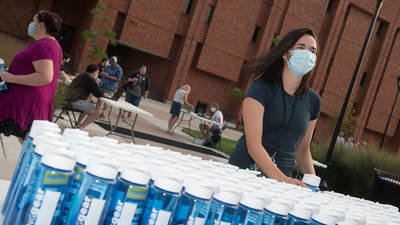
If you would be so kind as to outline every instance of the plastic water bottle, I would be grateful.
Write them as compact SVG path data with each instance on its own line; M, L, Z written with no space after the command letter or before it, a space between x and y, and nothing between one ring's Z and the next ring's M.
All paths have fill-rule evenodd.
M321 179L321 178L312 174L304 174L303 179L302 177L302 182L306 184L313 192L319 192L319 187Z
M196 182L190 182L185 186L185 190L182 192L178 202L178 204L173 217L172 224L183 224L181 225L192 224L201 225L205 224L210 209L211 201L210 201L212 194L212 189L205 187L200 184Z
M144 211L142 216L141 225L153 225L155 224L160 225L166 225L171 223L173 215L182 186L180 183L175 180L170 179L161 177L156 179L153 186L150 188Z
M310 209L305 209L300 206L298 206L296 205L294 209L290 212L289 213L287 225L308 225L310 221L312 212Z
M33 224L56 225L60 224L59 217L60 217L62 205L65 193L67 189L69 180L73 174L73 169L75 164L75 160L61 155L50 152L44 154L38 167L29 183L29 187L21 202L21 209L15 219L15 224Z
M82 183L78 192L73 199L70 212L68 216L66 224L70 225L75 224L89 225L94 224L101 224L104 222L106 210L107 210L110 203L112 190L116 181L117 168L112 166L108 163L106 163L102 162L90 162L87 167L87 169L83 176Z
M11 191L8 210L5 214L5 218L4 221L14 220L15 217L21 208L19 203L21 202L25 192L26 192L30 181L31 180L35 170L40 162L42 155L46 152L50 151L54 151L61 152L63 147L57 145L56 141L51 144L40 144L34 149L34 153L30 157L26 157L24 161L28 161L24 164L23 169L21 166L20 174L17 175L16 183ZM75 155L71 152L64 150L66 154L64 156L74 159Z
M31 146L33 142L33 137L34 133L43 128L46 128L47 126L39 120L35 120L33 123L31 130L26 137L16 165L13 176L11 180L7 194L5 200L3 204L2 210L3 216L9 209L10 199L12 195L12 192L15 188L15 183L16 185L18 175L21 173L21 166L23 169L25 165L28 160L24 158L28 155L32 154L33 150ZM54 129L58 129L58 133L59 132L59 128L58 127ZM57 130L52 131L57 133ZM45 121L49 124L51 122Z
M234 193L225 191L221 191L220 193L214 194L209 214L206 221L206 225L213 225L211 224L223 225L234 224L235 220L235 216L237 212L238 208L239 196Z
M66 194L63 207L62 218L61 220L63 224L67 222L67 218L71 208L73 199L76 194L78 194L78 192L82 183L83 176L85 171L86 171L87 165L89 161L89 155L81 152L77 154L77 161L74 168L74 175L71 179L69 183L69 186L67 191Z
M286 225L286 224L288 217L289 207L286 205L272 202L272 203L266 206L265 205L264 212L263 221L262 225Z
M310 220L310 225L335 225L337 222L337 218L333 216L328 215L321 213L313 215L312 214L311 222Z
M120 176L117 180L117 182L112 193L113 198L109 207L106 220L105 225L112 225L116 224L121 225L139 225L140 221L146 201L148 193L149 185L148 187L149 180L149 176L139 171L136 171L128 168L124 168Z
M5 81L1 75L0 76L0 91L7 90L8 90L7 83L6 85ZM1 57L0 60L0 71L4 71L6 70L5 67L4 61Z
M236 220L238 225L261 225L263 217L263 209L265 204L263 200L247 194L244 194L244 195L240 201Z

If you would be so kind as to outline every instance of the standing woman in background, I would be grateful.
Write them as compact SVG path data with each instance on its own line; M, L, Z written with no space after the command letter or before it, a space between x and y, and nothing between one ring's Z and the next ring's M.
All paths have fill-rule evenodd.
M310 144L315 125L320 113L321 103L321 98L310 86L309 82L311 78L310 72L315 66L317 47L316 37L310 28L292 30L279 42L278 46L272 49L266 56L255 63L247 72L257 77L250 86L243 102L243 116L245 132L239 140L233 153L230 157L229 163L244 168L250 168L257 165L265 175L278 181L305 186L301 181L291 178L295 160L303 174L315 174L310 151Z
M18 137L21 142L32 124L33 120L47 120L52 121L53 117L53 100L63 57L62 49L55 38L59 31L63 20L56 14L48 11L40 11L33 17L33 21L28 25L28 35L35 39L35 41L17 54L14 57L9 68L8 72L0 71L0 74L8 84L8 90L4 91L0 91L0 133L4 133L6 136L13 135Z
M190 92L191 88L188 84L186 84L176 91L174 97L171 107L170 112L171 116L169 120L167 133L172 133L173 126L174 126L179 117L181 110L182 104L184 104L188 105L193 108L193 104L192 106L188 101L188 96Z

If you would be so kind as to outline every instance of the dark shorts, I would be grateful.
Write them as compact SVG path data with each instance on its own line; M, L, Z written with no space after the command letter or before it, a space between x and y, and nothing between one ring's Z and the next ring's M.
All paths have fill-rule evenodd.
M141 98L141 96L138 97L134 96L127 91L126 94L126 100L125 98L126 102L127 102L133 105L138 107L141 101L142 96Z
M179 117L181 110L182 104L177 102L173 101L171 106L170 113L175 116Z

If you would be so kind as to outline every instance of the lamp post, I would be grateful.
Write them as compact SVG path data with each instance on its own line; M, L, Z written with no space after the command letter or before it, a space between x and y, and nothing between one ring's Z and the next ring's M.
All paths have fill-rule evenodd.
M381 151L381 149L383 146L386 135L390 122L392 115L393 112L399 95L400 89L400 76L398 76L397 79L397 88L398 86L397 92L392 108L386 125L381 142L379 146L379 150Z
M346 95L338 120L331 141L325 161L327 168L323 172L321 178L321 184L322 188L327 187L325 179L330 166L331 166L333 153L336 142L343 120L348 103L349 103L352 92L357 76L358 72L363 60L367 46L372 34L372 31L377 19L384 0L377 0L376 8L370 26L363 44L361 52L356 65L355 70Z

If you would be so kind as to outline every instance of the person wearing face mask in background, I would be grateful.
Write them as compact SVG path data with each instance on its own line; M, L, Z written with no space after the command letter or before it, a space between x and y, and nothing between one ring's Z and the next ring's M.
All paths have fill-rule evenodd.
M295 161L303 174L315 174L310 151L310 144L315 125L320 114L321 98L310 86L309 82L311 78L310 72L315 66L317 47L316 37L310 28L292 30L279 42L278 46L274 48L264 57L256 61L245 70L246 74L256 76L248 89L243 104L244 134L239 140L229 160L230 164L243 168L253 168L257 166L267 176L282 182L305 186L301 181L291 178Z
M0 74L7 83L9 89L5 91L0 91L0 133L4 133L6 136L11 135L17 136L21 142L32 124L33 120L47 120L52 121L53 117L53 100L57 83L63 56L62 50L59 44L55 38L59 31L63 20L57 14L47 11L40 11L34 15L33 20L28 27L28 35L36 40L24 49L15 55L10 65L8 72L0 71Z
M95 107L89 100L90 93L97 98L103 97L104 95L103 91L100 88L95 80L97 78L99 71L99 67L94 64L89 64L86 69L86 73L78 75L66 89L66 98L71 107L80 111L82 111L78 119L78 124L81 124L80 127L84 128L98 118L100 114L100 107L101 103L102 102L98 101ZM86 115L88 116L82 124L82 122Z
M210 106L210 111L213 115L212 114L211 120L218 122L221 125L212 125L212 127L206 124L201 124L199 125L200 131L203 136L203 137L207 139L209 136L210 130L214 129L218 129L221 130L223 126L223 115L221 111L220 112L218 103L212 103Z

